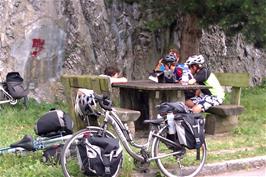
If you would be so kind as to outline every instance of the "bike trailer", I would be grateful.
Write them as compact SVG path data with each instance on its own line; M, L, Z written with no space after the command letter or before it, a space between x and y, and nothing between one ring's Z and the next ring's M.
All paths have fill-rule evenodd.
M72 134L73 132L73 122L69 115L64 112L61 110L51 110L45 114L39 118L39 119L36 123L34 130L37 135L47 137L53 136L59 134L67 135L68 134Z
M118 140L110 137L94 136L90 136L90 137L82 139L80 144L78 146L78 151L80 163L81 168L84 174L88 176L99 176L110 177L117 176L118 173L123 159L122 152L122 148L120 145Z
M177 114L175 117L176 133L178 137L178 140L180 144L185 146L189 149L193 149L200 148L203 143L205 142L204 127L204 118L199 114L190 113L186 114Z
M9 72L6 77L7 91L14 99L20 99L28 95L28 90L24 89L23 84L23 79L18 72Z

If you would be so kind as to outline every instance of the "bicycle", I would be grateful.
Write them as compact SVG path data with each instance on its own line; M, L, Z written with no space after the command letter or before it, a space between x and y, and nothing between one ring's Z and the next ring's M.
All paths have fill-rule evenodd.
M9 154L7 153L23 154L29 152L34 152L40 150L45 150L51 147L54 147L66 143L64 142L72 136L73 135L65 135L62 133L58 133L60 134L49 137L41 137L41 136L34 139L29 135L25 135L22 139L15 143L14 143L7 147L0 148L0 155ZM43 159L43 162L48 162L49 159L45 159L45 156Z
M142 166L149 165L151 161L155 161L161 172L166 176L172 177L177 176L194 176L198 174L203 167L206 160L207 152L205 141L200 148L192 150L185 148L178 143L167 138L168 128L167 120L163 117L152 120L145 120L144 123L150 124L150 131L146 142L142 144L136 143L132 137L126 125L122 123L115 111L110 104L110 100L103 96L98 95L94 93L95 102L99 103L102 110L98 113L105 117L102 124L100 127L90 126L89 125L85 128L75 133L70 139L66 141L61 154L61 165L65 177L76 176L82 176L82 173L80 169L79 158L77 147L84 137L89 136L87 135L96 136L100 134L104 134L110 137L115 137L108 129L108 125L110 124L124 148L131 157L133 157L135 163L139 162ZM136 153L133 147L140 150Z
M22 82L23 84L23 79L18 72L9 72L6 77L6 80L2 82L0 82L0 105L2 104L9 103L12 105L13 105L17 104L18 100L23 98L23 102L26 108L28 107L28 90L23 87Z
M0 104L10 103L11 105L15 105L17 103L17 99L14 99L6 90L7 87L6 82L0 82Z

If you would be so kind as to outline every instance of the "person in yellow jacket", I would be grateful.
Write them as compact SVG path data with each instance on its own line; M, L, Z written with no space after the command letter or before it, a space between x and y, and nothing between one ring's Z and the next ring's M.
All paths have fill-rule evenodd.
M194 79L190 80L190 84L197 83L201 85L211 86L210 87L210 89L207 89L197 90L193 96L186 100L186 105L191 108L194 113L204 112L212 106L214 106L222 104L224 99L225 94L223 89L215 75L206 67L202 67L205 61L203 56L201 55L193 55L187 59L186 63L189 67L190 70L194 77Z

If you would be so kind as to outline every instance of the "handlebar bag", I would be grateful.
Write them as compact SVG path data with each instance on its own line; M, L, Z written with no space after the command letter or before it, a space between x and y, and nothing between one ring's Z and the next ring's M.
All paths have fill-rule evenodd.
M73 133L73 122L68 114L67 114L61 110L51 110L39 118L35 125L34 130L36 134L40 136L49 137L55 135L60 134L60 133L64 135L71 134Z
M117 176L119 170L122 163L122 148L119 143L118 140L110 137L103 137L91 136L88 138L83 138L82 142L78 145L78 150L80 157L80 165L83 173L88 176L99 176L110 177Z
M7 92L15 99L20 99L28 95L28 90L23 87L23 79L18 72L9 72L6 77Z

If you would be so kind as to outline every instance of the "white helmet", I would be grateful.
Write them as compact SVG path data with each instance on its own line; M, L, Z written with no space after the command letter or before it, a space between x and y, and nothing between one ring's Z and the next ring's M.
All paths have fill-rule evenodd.
M85 116L95 116L97 115L96 106L96 102L94 96L94 92L93 90L83 89L79 89L77 95L75 102L75 110L76 114L82 118Z
M190 56L185 63L185 64L190 65L195 64L202 65L205 61L203 56L201 55L192 55L194 56Z

